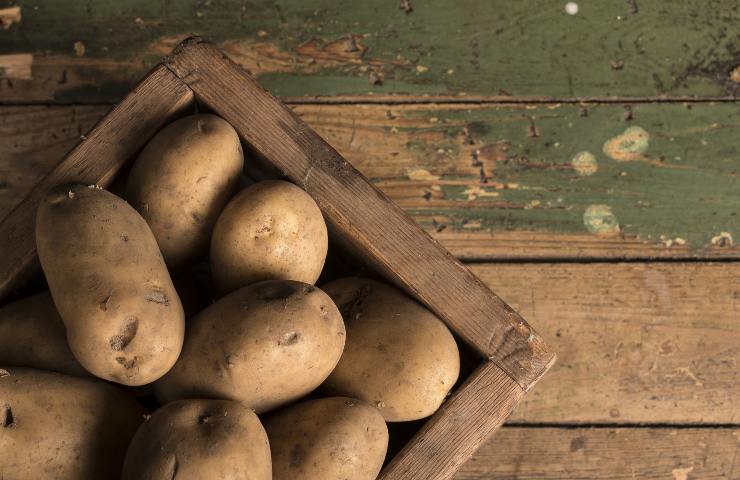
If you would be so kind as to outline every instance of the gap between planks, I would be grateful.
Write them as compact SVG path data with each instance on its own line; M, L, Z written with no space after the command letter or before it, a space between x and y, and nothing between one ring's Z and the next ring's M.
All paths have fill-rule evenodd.
M282 97L276 97L287 105L386 105L390 106L405 105L454 105L463 106L467 104L475 105L566 104L590 105L607 104L679 104L734 103L740 102L740 97L727 96L715 97L699 97L685 96L663 97L659 96L651 97L535 97L442 96L396 95L373 96L338 96ZM73 102L31 101L23 101L1 100L0 106L110 106L116 104L108 102L91 102L77 101Z
M511 421L506 423L500 428L515 429L540 429L555 428L563 430L596 429L602 429L643 430L647 429L658 430L664 429L677 430L705 429L724 430L735 430L740 428L740 423L713 423L683 422L679 423L661 422L623 423L614 422L610 423L597 423L589 422L579 423L557 422L537 422L531 423L520 421Z

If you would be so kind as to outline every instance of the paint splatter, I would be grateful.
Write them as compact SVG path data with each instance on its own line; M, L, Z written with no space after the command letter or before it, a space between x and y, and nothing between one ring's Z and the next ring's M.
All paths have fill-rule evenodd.
M730 78L732 81L736 83L740 83L740 65L738 65L732 70L730 74Z
M596 234L603 235L619 233L620 229L619 223L616 217L613 213L609 205L595 204L588 207L584 213L583 218L584 224L589 232Z
M593 154L587 151L583 151L576 154L571 160L571 164L578 174L584 176L592 175L597 172L598 168L597 160Z
M723 247L728 247L732 246L734 242L733 237L729 232L720 232L720 234L711 238L711 244L716 246Z
M500 192L495 191L491 191L486 189L479 186L471 186L462 193L467 195L467 200L470 201L474 200L480 197L498 197Z
M674 480L688 480L689 478L689 474L693 471L694 467L689 467L685 468L678 468L672 469L672 473Z
M82 41L78 41L74 43L74 49L76 56L81 57L85 55L86 49L85 45Z
M410 180L419 181L428 181L439 180L440 176L431 174L428 170L421 168L412 168L407 171L407 176Z
M628 128L621 134L605 142L603 146L603 152L611 158L617 161L624 161L647 160L645 153L649 146L649 135L647 131L641 127L637 126L633 126Z
M0 78L19 79L32 79L32 73L33 55L31 54L21 53L23 54L16 54L0 55Z
M17 24L21 22L22 17L21 10L21 6L15 6L11 7L5 8L0 9L0 27L5 30L8 30L14 23Z

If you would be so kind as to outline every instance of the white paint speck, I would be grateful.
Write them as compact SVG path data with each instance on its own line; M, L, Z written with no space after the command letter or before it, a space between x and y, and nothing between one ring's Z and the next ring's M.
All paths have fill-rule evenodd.
M578 153L572 158L571 163L572 166L579 175L586 176L591 175L597 172L598 168L597 160L593 154L587 151L583 151Z
M672 473L674 480L687 480L689 479L689 475L694 469L694 467L688 467L684 468L678 468L672 469Z
M619 223L610 206L601 204L595 204L589 206L585 211L583 217L583 221L588 231L594 234L614 234L620 232L620 228Z
M565 10L567 14L571 15L575 15L577 14L579 10L579 5L575 2L568 2L565 6Z

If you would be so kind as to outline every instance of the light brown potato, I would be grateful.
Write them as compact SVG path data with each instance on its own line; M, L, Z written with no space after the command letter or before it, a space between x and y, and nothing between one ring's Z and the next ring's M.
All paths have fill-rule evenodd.
M92 378L85 379L46 371L15 367L1 367L0 375L0 446L0 477L8 480L17 479L52 480L107 479L120 478L126 447L144 417L144 411L136 402L119 391L113 386Z
M342 397L334 397L302 402L277 413L266 420L265 424L271 447L274 480L374 480L382 467L388 446L388 430L382 416L375 408L358 400Z
M181 356L171 371L155 384L155 392L162 403L183 398L219 398L236 400L260 413L270 410L304 396L316 388L330 373L341 356L345 338L345 330L339 311L327 295L314 286L298 282L273 280L257 283L241 289L221 299L189 321L187 335Z
M215 287L224 294L249 284L268 279L286 279L312 284L318 279L326 258L328 243L327 229L320 211L313 199L300 188L288 182L277 180L269 180L254 184L236 195L223 211L214 228L211 244L211 265Z
M92 376L78 362L68 346L64 324L55 307L49 292L47 291L15 302L0 308L0 364L35 368L79 376Z
M122 480L171 480L177 478L192 480L238 479L243 480L272 480L270 449L265 431L257 416L250 410L237 402L225 400L210 400L196 399L172 402L159 409L145 423L140 426L127 451L122 476Z
M125 197L149 224L169 268L174 269L182 267L199 255L206 253L213 227L220 213L237 187L244 163L243 153L237 133L229 123L217 116L208 114L196 114L179 119L164 128L153 137L142 151L133 166L127 181Z
M340 362L324 384L327 391L360 399L377 406L387 421L409 421L427 417L438 409L457 380L460 366L459 352L453 336L441 320L423 306L396 288L369 279L343 278L326 284L323 288L339 307L345 321L347 332L346 346Z
M125 201L102 189L80 185L53 188L42 201L37 214L36 235L38 254L56 306L64 322L71 351L82 366L98 377L133 386L150 383L165 374L175 362L180 352L184 334L184 316L182 307L154 238L145 221Z

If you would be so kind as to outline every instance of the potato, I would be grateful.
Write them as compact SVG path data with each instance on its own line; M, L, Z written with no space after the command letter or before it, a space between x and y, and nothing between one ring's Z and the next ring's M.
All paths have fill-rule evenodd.
M171 371L155 384L155 392L162 403L183 398L219 398L236 400L260 413L267 411L294 400L312 391L328 376L341 356L345 338L345 329L339 312L329 297L317 287L299 282L282 280L269 280L245 287L221 299L189 321L187 335L181 356Z
M346 480L375 480L383 464L388 444L388 430L381 414L373 407L354 399L339 397L333 397L302 402L275 414L264 423L272 450L273 480Z
M217 116L206 114L196 114L179 119L164 128L151 139L136 160L127 181L125 197L147 222L155 236L167 265L173 269L182 267L199 255L206 253L212 230L217 218L237 187L244 162L241 145L237 133L230 124Z
M19 479L50 480L111 479L120 478L126 448L144 417L144 411L136 402L119 391L113 386L92 378L85 379L52 372L16 367L1 367L0 372L0 437L0 478L11 480Z
M35 368L79 376L91 376L76 360L67 343L65 328L48 291L15 302L0 308L0 364Z
M249 284L268 279L286 279L312 284L318 279L326 258L328 243L327 229L320 211L313 199L299 187L285 181L269 180L254 184L241 192L227 205L214 227L211 243L210 257L214 283L217 289L223 293L227 293Z
M270 449L265 431L256 415L250 410L237 402L225 400L206 400L198 399L172 402L156 411L149 420L139 427L127 451L123 471L122 480L171 480L177 478L196 480L228 479L251 480L272 480Z
M372 280L356 278L345 278L330 282L323 287L339 308L345 321L347 332L345 351L339 363L325 383L326 390L332 393L361 399L378 407L386 421L408 421L427 417L437 410L458 378L460 365L459 353L453 336L444 324L433 313L398 289Z
M175 362L181 349L184 333L184 317L183 310L154 237L142 217L123 200L102 189L80 185L56 187L43 198L37 214L36 237L38 253L55 304L65 324L69 346L81 365L96 376L127 385L142 385L152 382L166 373Z

